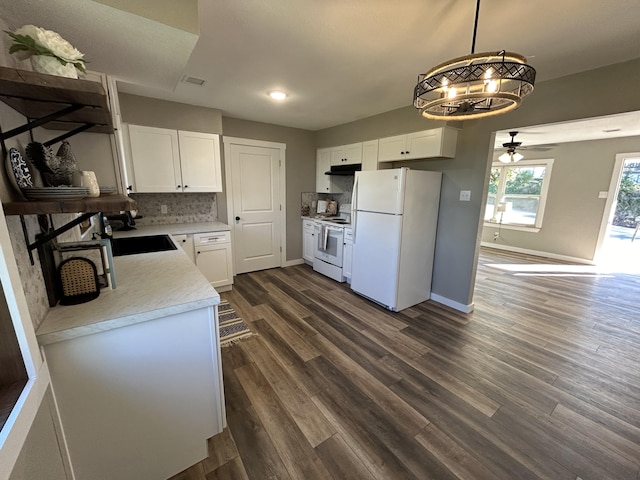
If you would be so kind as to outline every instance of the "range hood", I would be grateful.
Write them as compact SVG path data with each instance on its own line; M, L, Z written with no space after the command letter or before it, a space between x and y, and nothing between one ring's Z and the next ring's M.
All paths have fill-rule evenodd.
M356 171L362 171L362 164L351 164L349 165L337 165L331 166L330 170L324 173L327 175L354 175Z

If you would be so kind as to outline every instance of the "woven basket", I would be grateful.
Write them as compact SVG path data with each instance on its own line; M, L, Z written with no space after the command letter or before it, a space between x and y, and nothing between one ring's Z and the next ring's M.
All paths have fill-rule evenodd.
M62 262L59 267L59 278L61 291L60 304L65 305L70 305L82 303L95 299L99 296L99 285L97 271L95 264L86 258L72 257Z

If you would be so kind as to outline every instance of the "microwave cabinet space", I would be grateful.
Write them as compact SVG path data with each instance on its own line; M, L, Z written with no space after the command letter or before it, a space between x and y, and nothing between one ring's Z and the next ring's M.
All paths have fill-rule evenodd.
M220 148L219 135L134 125L128 125L129 153L126 168L128 180L128 189L135 193L159 193L222 192Z

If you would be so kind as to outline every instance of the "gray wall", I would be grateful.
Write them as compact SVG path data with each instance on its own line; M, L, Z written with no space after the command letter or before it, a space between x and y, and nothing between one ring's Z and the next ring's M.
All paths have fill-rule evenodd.
M316 150L314 134L310 131L226 117L223 117L223 127L225 136L235 137L274 142L286 144L286 227L287 243L286 260L302 259L301 193L315 191L315 166ZM224 200L220 199L219 204L219 215L221 220L224 218L222 204Z
M640 74L640 59L540 83L530 98L525 99L521 107L514 112L480 120L463 122L455 160L423 161L406 163L413 168L443 171L443 182L432 292L464 305L472 303L477 257L479 247L489 168L491 163L494 132L524 126L557 122L631 111L640 110L640 96L627 94L634 91ZM422 120L411 106L373 117L317 132L317 145L321 147L365 140L432 128L436 122ZM472 190L472 202L458 202L460 189Z
M119 93L119 98L122 121L128 123L154 127L207 133L222 134L222 116L221 111L216 109L185 104L127 94Z
M315 141L313 132L304 130L226 117L222 117L220 110L184 104L120 93L120 105L123 122L165 128L223 134L227 136L282 143L286 144L286 203L287 216L286 220L287 242L286 260L295 260L302 257L301 244L301 223L300 216L301 192L315 190ZM228 223L226 216L226 195L224 191L215 195L219 220Z
M493 233L497 231L497 227L484 226L482 237L483 242L505 246L510 246L545 253L573 257L586 260L593 260L605 206L606 199L597 198L599 192L608 190L617 153L640 152L640 136L622 138L566 143L544 152L525 151L525 160L554 158L554 162L542 227L538 234L502 228L498 240L494 242Z

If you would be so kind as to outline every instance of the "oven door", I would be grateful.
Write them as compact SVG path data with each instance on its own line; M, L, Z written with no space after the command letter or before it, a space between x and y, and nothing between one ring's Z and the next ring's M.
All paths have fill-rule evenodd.
M314 257L338 267L342 267L344 229L340 226L335 226L317 222L315 226L315 236L316 240L314 252Z

